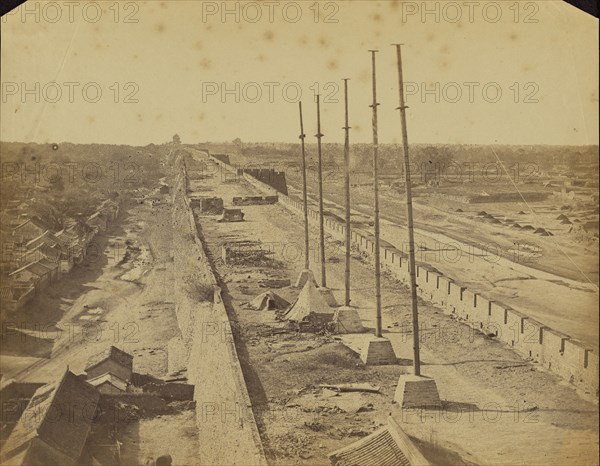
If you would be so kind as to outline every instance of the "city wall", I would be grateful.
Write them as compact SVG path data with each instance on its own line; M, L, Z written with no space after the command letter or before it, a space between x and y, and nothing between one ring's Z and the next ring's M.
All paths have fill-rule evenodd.
M196 420L200 437L200 460L202 464L261 465L267 463L235 344L231 325L203 239L201 228L192 210L187 193L188 184L185 166L181 166L173 196L175 211L183 209L181 217L186 219L182 227L193 236L193 250L184 253L198 258L195 271L201 286L212 289L207 301L193 301L189 299L179 299L176 313L188 359L187 367L188 381L194 385L194 400L196 404Z
M580 389L598 397L599 358L597 353L575 340L540 323L524 314L496 301L491 300L474 290L468 289L426 264L419 263L416 270L417 292L422 299L437 306L447 314L452 315L481 332L494 337L513 348L522 357L529 358L568 381ZM409 263L405 253L382 241L380 258L382 269L404 284L409 284ZM279 202L290 211L302 216L303 205L300 200L278 193L269 186L244 173L244 179L261 192L271 195L278 194ZM352 229L351 234L352 243L363 253L373 260L374 240L370 234ZM326 231L336 240L345 241L345 224L326 216L324 221ZM211 157L223 170L234 171L233 167ZM318 210L309 207L309 218L318 219Z

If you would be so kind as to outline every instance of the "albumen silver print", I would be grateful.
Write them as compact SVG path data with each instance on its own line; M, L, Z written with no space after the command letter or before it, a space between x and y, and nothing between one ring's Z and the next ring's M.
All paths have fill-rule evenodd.
M585 0L425 1L374 0L228 1L173 0L30 1L3 1L1 22L0 223L1 238L0 463L17 466L313 466L598 465L599 241L598 19Z

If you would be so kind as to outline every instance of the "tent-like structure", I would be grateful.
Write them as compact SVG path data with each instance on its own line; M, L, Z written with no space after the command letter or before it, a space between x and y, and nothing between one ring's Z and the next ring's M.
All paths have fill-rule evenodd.
M316 287L317 283L314 276L314 275L312 271L308 269L306 269L301 272L296 281L294 287L299 288L300 288L304 287L305 283L310 280L310 282L311 280Z
M283 298L277 294L271 291L267 291L257 296L250 304L253 309L261 311L266 310L280 310L285 309L291 304Z
M313 319L317 322L322 323L330 322L332 320L334 311L327 303L325 299L311 280L308 280L305 284L297 299L293 304L289 310L284 316L285 320L293 321L299 323L305 321L309 321Z

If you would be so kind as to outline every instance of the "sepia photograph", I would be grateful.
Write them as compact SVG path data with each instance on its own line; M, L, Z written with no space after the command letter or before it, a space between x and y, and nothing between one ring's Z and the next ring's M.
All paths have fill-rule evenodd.
M589 466L599 465L599 26L597 1L589 0L277 0L271 1L133 0L2 0L0 27L0 465L15 466Z

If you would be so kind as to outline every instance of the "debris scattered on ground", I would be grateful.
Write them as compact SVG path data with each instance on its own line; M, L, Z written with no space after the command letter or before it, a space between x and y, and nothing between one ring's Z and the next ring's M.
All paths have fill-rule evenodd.
M302 394L297 398L286 404L286 408L298 408L305 412L312 412L328 414L334 414L343 413L354 414L373 410L373 404L368 401L368 397L365 393L355 392L340 392L328 389L322 389Z
M340 392L363 392L380 393L380 387L378 386L366 383L351 383L347 384L336 384L334 385L322 384L318 386L321 388L333 390Z
M267 279L259 280L258 286L262 288L281 288L288 287L291 285L291 281L288 279L274 279L271 278Z
M522 367L526 367L530 364L516 364L512 365L496 366L493 367L496 369L505 369Z

